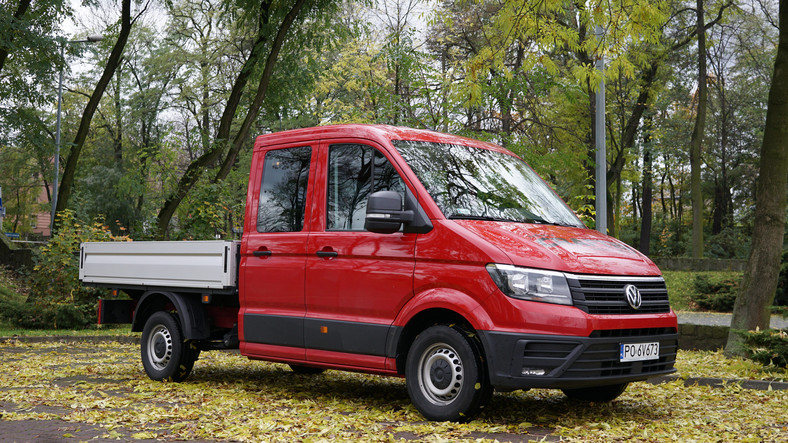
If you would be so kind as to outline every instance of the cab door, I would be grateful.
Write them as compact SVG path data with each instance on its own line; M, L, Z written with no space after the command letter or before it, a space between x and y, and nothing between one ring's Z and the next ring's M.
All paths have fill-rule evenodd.
M305 359L303 328L305 312L304 286L309 218L308 209L311 205L310 189L313 178L312 159L316 149L308 145L297 145L267 150L263 156L255 152L255 171L263 171L253 178L260 186L250 191L251 208L247 213L247 227L241 251L241 306L239 328L242 354L250 356L301 360Z
M405 183L383 149L370 143L351 141L324 142L320 148L316 190L325 186L325 191L315 193L316 225L309 236L307 249L305 341L308 361L372 368L384 368L386 339L396 314L413 295L413 281L416 234L376 234L364 230L367 199L370 193L382 190L397 191L404 197Z

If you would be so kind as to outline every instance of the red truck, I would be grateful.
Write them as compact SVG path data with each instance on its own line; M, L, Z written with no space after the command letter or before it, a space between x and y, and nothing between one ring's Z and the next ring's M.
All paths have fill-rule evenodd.
M520 158L497 145L430 131L378 125L335 125L267 134L256 138L248 188L242 241L86 243L81 247L80 276L83 284L119 289L130 295L130 301L101 301L100 321L115 322L124 317L131 319L133 331L142 331L141 354L144 369L152 379L180 381L187 377L202 350L237 348L248 358L287 363L298 373L337 369L404 377L413 405L429 420L467 420L485 406L493 392L533 388L561 388L569 397L592 401L609 401L620 395L631 382L674 372L677 343L677 323L660 270L647 257L618 240L586 228L549 186Z

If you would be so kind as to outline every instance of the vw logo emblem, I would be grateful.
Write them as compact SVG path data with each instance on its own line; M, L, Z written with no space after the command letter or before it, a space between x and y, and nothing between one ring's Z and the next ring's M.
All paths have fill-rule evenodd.
M624 292L629 306L636 310L640 308L642 301L642 297L640 292L637 287L631 284L627 284L624 288Z

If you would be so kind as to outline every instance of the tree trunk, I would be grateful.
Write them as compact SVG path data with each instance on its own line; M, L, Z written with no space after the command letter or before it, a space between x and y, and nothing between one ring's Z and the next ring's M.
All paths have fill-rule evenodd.
M232 123L236 112L241 100L243 92L255 66L262 58L264 50L264 44L269 36L266 30L270 17L272 0L262 0L260 8L260 18L258 24L258 34L251 51L241 70L236 78L218 126L216 137L211 147L200 156L190 163L172 195L165 201L157 216L157 236L165 239L168 226L175 212L182 201L208 167L213 166L220 157L229 140Z
M238 154L243 145L245 144L252 124L259 114L259 110L266 95L268 86L283 43L288 32L299 13L305 3L305 0L297 0L284 19L277 32L265 65L264 71L259 83L255 97L249 109L242 125L234 140L230 150L224 160L217 175L214 179L214 183L225 179L231 170L235 163Z
M721 110L719 156L719 175L715 177L714 198L714 203L712 213L712 235L720 234L724 229L732 224L732 211L733 210L732 199L728 178L728 151L730 119L729 105L726 99L726 92L724 88L724 80L721 75L717 83L719 84L720 106Z
M122 4L121 27L117 40L111 52L104 70L83 112L79 128L67 158L59 190L56 211L59 212L67 208L68 202L71 194L79 157L89 131L91 121L106 88L120 63L122 55L130 33L132 24L131 17L131 0L123 0Z
M765 130L760 155L759 175L757 182L755 220L750 254L735 305L728 341L725 351L726 355L744 355L743 338L736 331L768 328L770 323L769 307L774 300L778 279L782 249L784 239L788 175L788 0L781 0L779 14L780 34L772 81L769 95Z
M31 0L21 0L15 12L13 17L13 21L19 21L24 14L25 14L31 3ZM6 60L9 54L10 48L0 46L0 72L2 72L3 67ZM13 42L14 33L8 36L9 44Z
M643 254L648 255L650 251L650 241L652 226L653 210L652 212L653 184L653 171L651 147L651 119L647 117L644 138L644 148L643 163L644 161L642 188L641 223L640 236L638 248Z
M123 172L123 137L122 114L121 87L121 80L122 69L120 66L116 73L116 82L114 94L115 113L116 139L114 145L114 153L116 165L119 172Z
M696 11L697 19L696 26L698 42L698 80L697 103L697 114L690 144L690 161L691 175L690 192L691 196L693 225L692 236L692 258L702 258L704 243L703 236L703 201L701 185L701 158L703 139L705 132L707 100L707 87L706 46L704 16L704 5L703 0L696 0Z
M659 66L662 62L662 58L655 58L653 62L642 72L639 82L640 91L635 104L627 120L616 155L607 172L607 179L608 183L617 182L616 215L620 210L620 183L622 179L622 173L626 163L626 154L631 151L635 144L638 129L643 115L648 105L654 85ZM612 227L611 235L617 236L618 232L617 220L613 219L613 211L609 209L608 226ZM611 207L609 198L609 208Z

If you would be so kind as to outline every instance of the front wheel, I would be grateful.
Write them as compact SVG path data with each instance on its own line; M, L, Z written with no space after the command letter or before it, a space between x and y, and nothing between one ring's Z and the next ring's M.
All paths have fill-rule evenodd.
M598 386L585 388L569 389L563 389L564 394L571 399L592 402L610 402L622 394L626 389L629 383L621 383L612 385Z
M178 382L184 380L190 373L200 351L183 340L182 334L176 318L167 312L160 311L153 314L145 324L141 339L141 357L144 369L150 378L158 381L165 380Z
M489 382L479 348L467 332L443 325L437 325L426 329L416 337L408 353L406 364L406 381L408 392L412 402L425 418L436 421L468 421L489 401L492 394L492 388Z

